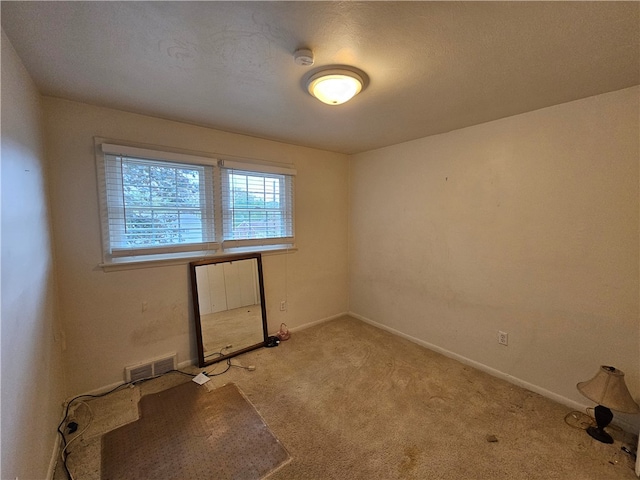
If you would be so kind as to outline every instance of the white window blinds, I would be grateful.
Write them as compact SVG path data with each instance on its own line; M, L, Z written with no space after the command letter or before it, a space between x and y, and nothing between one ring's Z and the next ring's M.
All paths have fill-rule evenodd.
M213 166L193 164L135 157L114 153L105 153L103 167L104 183L103 228L108 246L107 255L113 257L215 249L215 236L213 180ZM146 157L155 154L151 151Z
M294 175L254 171L243 169L227 168L229 162L225 162L222 173L223 242L225 246L243 246L293 243L293 226L294 218L293 205Z

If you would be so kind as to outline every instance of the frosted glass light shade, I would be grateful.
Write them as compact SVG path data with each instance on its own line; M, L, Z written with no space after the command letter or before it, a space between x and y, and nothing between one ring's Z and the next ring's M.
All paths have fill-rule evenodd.
M602 406L625 413L638 413L640 410L638 405L633 399L624 381L624 374L622 371L610 366L600 366L596 375L590 380L578 383L577 386L578 390L586 397Z
M363 79L357 74L348 70L328 70L319 72L311 77L308 82L308 89L309 93L324 103L331 105L338 105L346 102L352 98L362 90L363 84Z

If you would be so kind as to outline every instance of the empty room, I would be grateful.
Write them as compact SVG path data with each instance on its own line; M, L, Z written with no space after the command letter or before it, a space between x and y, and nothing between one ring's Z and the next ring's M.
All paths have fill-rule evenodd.
M633 479L639 477L640 385L640 2L431 2L1 1L1 478L10 480L225 479Z

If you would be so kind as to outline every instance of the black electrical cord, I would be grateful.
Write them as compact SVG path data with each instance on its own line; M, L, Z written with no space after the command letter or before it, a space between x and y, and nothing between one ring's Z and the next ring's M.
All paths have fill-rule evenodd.
M232 367L239 368L247 370L255 370L255 367L246 367L241 365L237 365L232 363L230 358L227 358L227 367L222 371L217 373L209 372L203 372L206 376L210 377L217 376L221 375L225 373Z
M222 371L217 373L209 372L203 372L206 376L210 377L217 376L221 375L225 373L230 369L232 365L230 359L231 358L227 358L227 367L226 369ZM207 355L207 357L214 355L218 357L222 357L225 355L224 351L232 347L232 345L228 345L224 347L218 352L215 352L211 354Z
M225 373L230 369L232 365L230 359L228 358L226 362L227 363L227 367L222 371L217 373L209 372L203 372L206 376L210 377L217 376L221 375Z

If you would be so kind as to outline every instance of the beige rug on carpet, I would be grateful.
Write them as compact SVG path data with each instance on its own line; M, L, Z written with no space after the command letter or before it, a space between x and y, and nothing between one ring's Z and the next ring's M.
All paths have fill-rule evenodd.
M235 384L228 384L210 392L205 387L189 382L160 392L144 396L140 401L140 419L106 434L102 437L102 480L152 479L157 480L182 479L260 479L290 460L288 453L271 432L255 409L244 396Z

